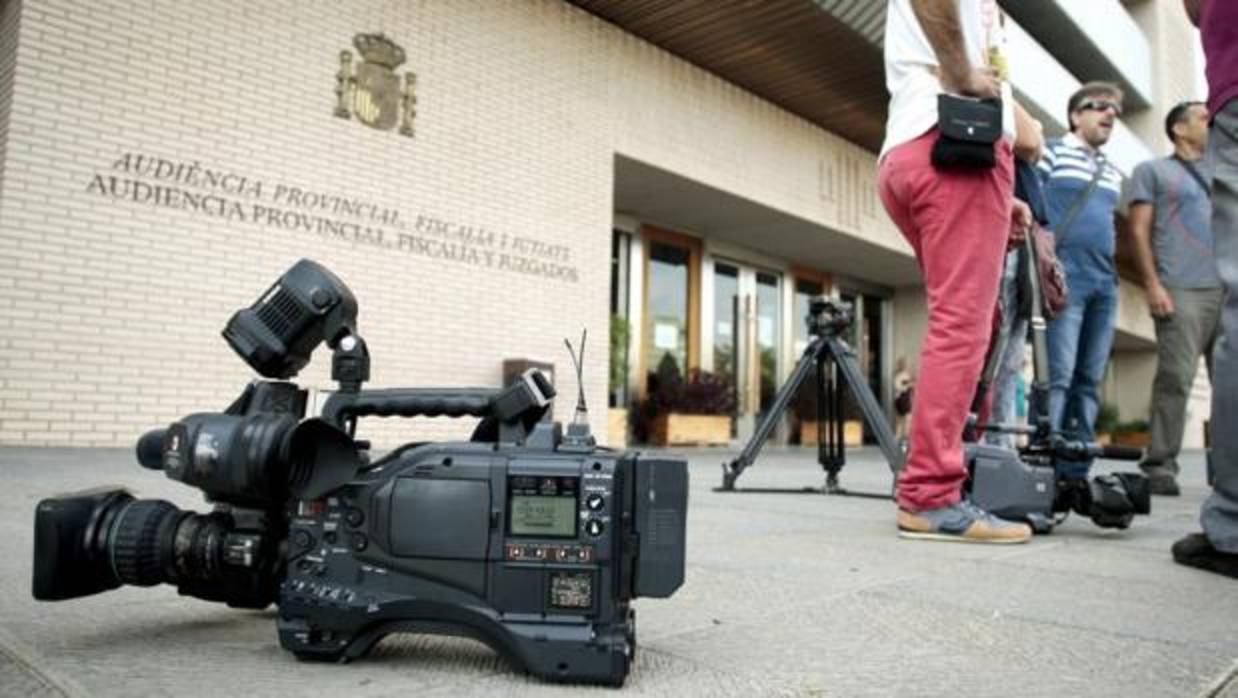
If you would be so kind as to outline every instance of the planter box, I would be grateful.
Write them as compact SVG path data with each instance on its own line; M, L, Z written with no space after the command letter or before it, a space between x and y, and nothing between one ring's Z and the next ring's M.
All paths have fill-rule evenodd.
M627 437L628 433L628 408L609 408L608 416L607 445L612 448L619 449L626 449L628 441Z
M1111 435L1113 445L1115 445L1139 448L1147 448L1150 444L1150 432L1118 432Z
M730 442L731 417L724 415L701 415L673 413L658 416L652 423L650 437L657 446L727 446Z
M857 447L863 445L863 424L857 420L849 420L844 422L844 446L851 447ZM819 444L818 424L815 419L801 422L801 445L807 446Z
M858 420L848 420L844 422L844 445L848 447L857 447L863 445L863 424Z

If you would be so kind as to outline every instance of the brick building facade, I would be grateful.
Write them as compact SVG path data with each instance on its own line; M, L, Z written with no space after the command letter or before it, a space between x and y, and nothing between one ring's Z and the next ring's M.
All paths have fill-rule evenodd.
M798 283L867 302L863 348L879 393L895 356L913 356L924 320L911 252L881 211L872 186L876 156L867 148L581 8L558 0L308 3L283 0L243 3L80 3L67 0L8 0L0 18L0 444L128 446L140 432L186 413L223 408L252 376L218 336L225 321L300 257L316 258L345 279L360 300L360 328L373 356L373 387L498 385L504 358L553 362L564 395L576 392L563 339L590 331L584 378L595 431L606 431L608 320L618 304L631 321L629 389L640 396L648 357L679 351L687 367L713 368L727 332L776 355L776 379L785 376L796 359ZM342 51L350 51L352 72L366 62L353 38L382 32L407 58L391 71L402 89L415 74L411 98L400 102L401 123L388 130L366 127L351 100L352 118L336 117ZM682 317L661 318L650 304L649 268L663 263L659 245L682 250L694 280ZM776 312L745 330L728 324L718 295L731 273L757 295L767 286ZM379 444L467 435L470 421L368 422L362 431ZM328 354L321 352L299 379L316 390L330 390ZM1127 331L1145 358L1150 326Z

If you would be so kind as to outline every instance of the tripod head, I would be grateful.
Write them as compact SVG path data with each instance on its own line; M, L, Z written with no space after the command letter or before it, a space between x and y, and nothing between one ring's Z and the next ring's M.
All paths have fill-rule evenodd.
M836 336L844 332L853 322L852 304L823 295L813 297L809 302L809 310L806 320L809 335L822 337L829 336Z

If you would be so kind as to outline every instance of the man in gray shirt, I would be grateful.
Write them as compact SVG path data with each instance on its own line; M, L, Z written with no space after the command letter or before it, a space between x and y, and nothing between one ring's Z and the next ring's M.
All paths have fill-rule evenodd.
M1137 262L1141 272L1149 308L1155 322L1158 345L1158 364L1153 386L1151 418L1151 444L1140 466L1148 474L1153 494L1178 496L1176 457L1181 447L1187 402L1201 355L1206 357L1210 374L1212 347L1218 332L1222 292L1214 261L1209 183L1213 177L1204 156L1208 134L1208 110L1202 102L1182 102L1169 111L1164 126L1175 148L1171 156L1142 163L1133 171L1127 196Z

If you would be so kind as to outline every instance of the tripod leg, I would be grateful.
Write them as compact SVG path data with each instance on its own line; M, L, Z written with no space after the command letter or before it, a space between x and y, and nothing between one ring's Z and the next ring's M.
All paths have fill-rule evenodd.
M847 384L855 396L865 420L876 436L880 447L893 473L897 475L903 465L904 455L881 407L861 372L854 353L844 341L835 336L826 337L826 349L836 363Z
M1035 427L1035 433L1032 438L1036 441L1048 441L1052 428L1049 417L1049 383L1050 377L1047 340L1047 322L1044 316L1039 271L1034 267L1038 263L1037 259L1035 234L1028 234L1024 242L1027 259L1027 282L1031 299L1030 327L1033 358L1033 380L1030 391L1033 409L1029 415L1029 422Z
M788 381L782 386L776 396L773 404L761 420L740 455L729 463L723 464L723 480L721 490L734 490L734 483L741 473L754 462L765 442L776 426L799 387L812 372L814 367L821 340L815 338L805 350Z
M823 436L818 449L818 460L826 474L825 490L828 494L838 491L838 473L845 464L844 424L842 391L835 377L836 367L827 350L817 357L817 399L819 407L820 432Z
M1004 327L1000 326L994 328L986 355L986 359L977 388L970 407L970 416L964 428L963 438L964 442L979 442L981 432L976 428L990 390L994 384L1006 347L1008 339L1003 331ZM1006 323L1005 313L1009 310L1002 308L1002 325Z

